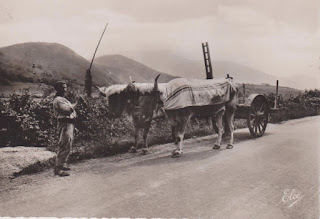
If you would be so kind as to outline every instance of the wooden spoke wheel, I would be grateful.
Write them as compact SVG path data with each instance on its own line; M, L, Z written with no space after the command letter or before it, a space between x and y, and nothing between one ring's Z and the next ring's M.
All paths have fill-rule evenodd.
M269 113L269 109L270 109L267 101L265 97L261 95L259 95L255 97L251 103L251 107L248 113L247 121L248 125L251 135L255 138L261 137L264 133L266 129L268 121Z

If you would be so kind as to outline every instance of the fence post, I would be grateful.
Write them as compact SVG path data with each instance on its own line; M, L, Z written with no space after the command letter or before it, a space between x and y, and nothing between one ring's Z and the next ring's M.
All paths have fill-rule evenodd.
M277 106L278 94L278 86L279 82L277 79L276 84L276 94L274 107L276 110Z
M243 82L243 101L245 104L245 84Z

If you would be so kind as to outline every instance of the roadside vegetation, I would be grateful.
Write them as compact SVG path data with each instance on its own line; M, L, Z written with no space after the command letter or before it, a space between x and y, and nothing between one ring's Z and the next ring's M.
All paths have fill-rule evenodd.
M0 107L1 134L0 141L0 146L36 146L45 147L51 151L55 151L57 148L56 120L53 118L52 105L53 96L35 100L30 94L29 90L23 90L20 94L12 93L8 98L1 98ZM107 106L103 99L97 98L90 98L87 105L83 104L77 109L79 117L77 120L74 146L71 160L75 161L89 158L93 158L113 155L117 153L125 152L133 145L134 141L133 133L134 129L130 118L127 114L120 118L110 118ZM297 95L280 95L278 99L278 112L270 117L270 122L277 123L282 121L316 115L320 115L320 90L307 90ZM164 118L157 118L152 124L148 139L149 145L172 142L171 135L171 130ZM198 137L208 135L214 133L210 119L192 119L187 129L186 138ZM235 128L242 128L246 127L246 121L242 120L235 120ZM273 107L275 95L271 93L266 96L271 106ZM74 100L76 96L76 92L72 91L68 93L69 100Z

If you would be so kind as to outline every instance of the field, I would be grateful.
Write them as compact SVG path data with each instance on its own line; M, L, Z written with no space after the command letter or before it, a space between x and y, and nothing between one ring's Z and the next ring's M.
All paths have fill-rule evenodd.
M276 86L269 85L263 84L262 85L246 84L245 86L245 90L246 96L255 93L267 95L271 93L276 93ZM295 96L299 95L302 91L295 89L287 87L283 87L279 86L279 90L278 91L279 95L286 96L290 95ZM242 85L239 85L240 90L241 94L243 92Z

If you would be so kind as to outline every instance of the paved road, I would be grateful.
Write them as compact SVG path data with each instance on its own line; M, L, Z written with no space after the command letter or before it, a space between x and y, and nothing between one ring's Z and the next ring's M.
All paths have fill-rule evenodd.
M152 154L144 156L140 155L125 154L108 158L96 159L73 165L72 175L66 178L54 177L51 170L29 176L23 176L1 185L0 194L0 216L28 216L119 217L203 217L228 218L319 218L319 192L320 116L290 121L280 125L271 125L267 128L267 132L262 138L252 139L247 129L238 130L235 136L236 144L233 150L224 149L216 150L211 149L215 136L187 140L183 157L176 159L170 158L170 153L173 149L173 144L161 145L152 148Z

